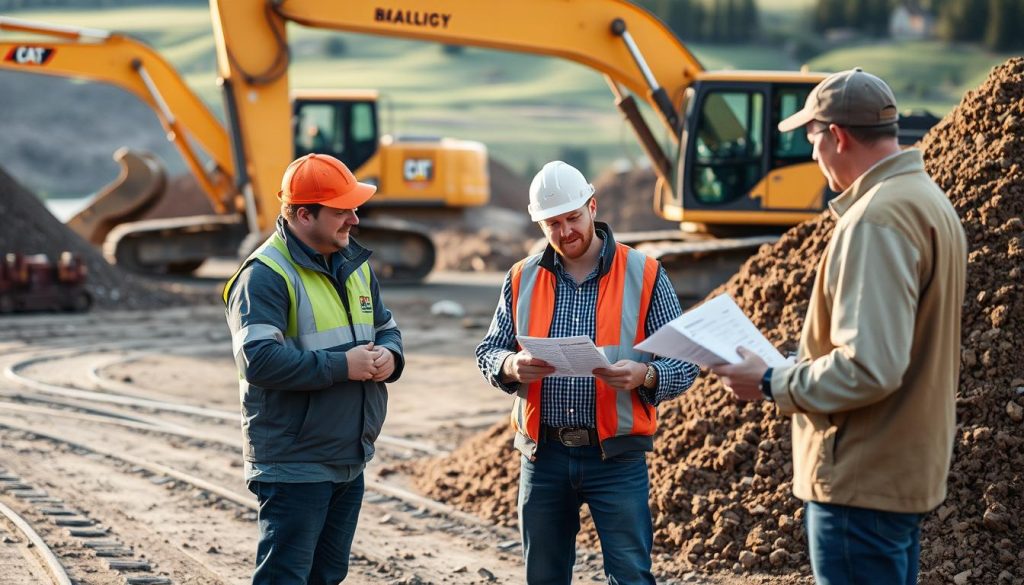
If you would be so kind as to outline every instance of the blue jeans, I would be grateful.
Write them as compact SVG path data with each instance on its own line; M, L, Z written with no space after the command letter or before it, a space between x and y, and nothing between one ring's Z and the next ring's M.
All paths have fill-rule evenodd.
M306 483L250 482L249 487L257 496L259 503L258 521L259 536L253 585L335 585L344 580L348 572L349 556L364 492L364 474L348 483L334 483L330 482Z
M889 512L815 502L805 502L805 521L808 537L810 559L816 582L820 585L913 585L917 583L920 546L920 524L924 514Z
M596 526L604 559L604 569L609 583L615 585L654 584L654 579L650 571L653 528L649 505L649 481L645 453L633 452L608 461L602 461L599 446L567 447L557 442L547 441L540 444L534 462L522 456L518 508L526 569L526 582L530 585L570 585L575 561L575 540L580 527L579 514L582 503L588 504Z

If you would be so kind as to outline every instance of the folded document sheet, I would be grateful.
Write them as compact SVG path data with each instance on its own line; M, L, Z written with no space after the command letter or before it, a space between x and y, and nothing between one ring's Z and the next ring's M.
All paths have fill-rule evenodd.
M789 363L746 316L729 295L722 294L691 310L665 325L634 348L638 350L707 366L742 362L736 347L743 346L757 354L771 367L778 367Z
M592 370L599 368L605 368L611 366L603 352L598 349L590 338L586 336L579 336L555 338L543 338L518 335L517 339L522 347L534 357L545 361L557 369L550 377L593 377Z

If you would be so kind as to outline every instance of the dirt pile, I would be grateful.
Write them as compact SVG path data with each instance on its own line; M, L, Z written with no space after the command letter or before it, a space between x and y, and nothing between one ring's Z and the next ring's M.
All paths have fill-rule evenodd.
M530 224L526 210L529 182L498 160L491 158L488 167L491 195L490 204L484 207L466 210L458 220L449 219L432 227L432 236L437 247L437 257L436 268L442 270L473 271L505 271L528 252L532 243L541 233Z
M1024 523L1020 513L1024 506L1024 361L1020 360L1018 343L1024 338L1024 119L1024 58L1015 58L994 69L983 85L965 95L963 102L922 140L927 170L948 193L964 223L970 248L963 322L962 370L957 405L960 428L949 485L949 499L926 521L922 546L923 584L940 583L970 571L967 583L1024 583Z
M608 223L617 232L657 230L673 230L678 228L678 223L662 219L655 213L653 208L656 178L652 168L633 168L626 171L620 172L614 169L609 169L600 174L593 182L596 192L599 219Z
M488 162L488 170L490 182L491 198L491 205L507 209L519 211L525 213L526 209L530 179L521 176L504 163L492 157Z
M70 251L82 257L88 267L87 286L94 299L94 307L114 309L140 309L195 302L196 298L185 298L160 286L128 274L109 264L95 248L78 236L53 216L40 200L0 169L0 253L17 252L25 254L47 254L53 261L64 251Z
M1019 512L1024 506L1024 364L1014 346L1024 335L1024 221L1024 59L1013 59L999 67L921 142L928 170L949 196L963 222L970 247L963 325L961 375L957 403L959 430L947 501L925 521L922 537L921 583L1024 583L1024 528ZM800 502L791 495L791 452L789 422L767 404L737 404L713 376L700 379L683 397L661 407L661 430L650 460L657 569L671 575L693 570L809 575ZM834 227L827 213L788 231L775 245L763 247L719 292L729 292L772 342L785 352L795 348L817 264ZM445 459L420 468L420 486L433 496L505 524L514 524L518 469L507 425L503 422ZM583 540L593 543L593 535L585 528Z

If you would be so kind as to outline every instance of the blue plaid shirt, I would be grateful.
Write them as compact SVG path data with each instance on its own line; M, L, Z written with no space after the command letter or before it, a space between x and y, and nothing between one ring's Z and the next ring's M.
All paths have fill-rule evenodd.
M555 253L556 294L554 314L549 337L585 335L594 340L596 332L595 318L599 285L598 274L601 263L579 284L564 269L559 256ZM595 378L589 377L559 378L542 379L541 424L554 427L579 427L596 428L595 403ZM488 332L476 350L478 367L491 384L513 395L519 388L520 384L502 384L501 367L506 358L517 350L512 317L511 270L505 277L502 289L502 301L498 305ZM677 396L690 387L699 374L699 367L694 364L667 358L657 358L651 362L658 372L658 385L653 389L639 388L639 395L643 401L653 406ZM645 324L647 336L681 314L681 307L665 271L660 266ZM602 257L615 253L605 232L598 229L596 235L603 240Z

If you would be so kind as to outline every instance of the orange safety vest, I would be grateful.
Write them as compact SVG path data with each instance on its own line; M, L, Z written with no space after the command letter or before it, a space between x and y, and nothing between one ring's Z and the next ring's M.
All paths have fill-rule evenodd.
M621 359L649 362L653 355L634 350L633 346L646 338L645 322L658 271L657 261L625 245L616 243L615 255L607 272L599 277L595 343L612 364ZM636 389L626 392L617 391L596 378L596 428L604 457L612 457L621 452L638 448L650 450L657 426L656 409L641 400ZM554 314L556 279L554 272L540 265L544 254L537 254L519 262L511 269L512 301L512 319L516 334L548 338ZM519 389L513 403L511 422L517 433L516 446L529 457L533 457L540 433L541 381L537 381ZM645 439L638 442L630 437Z

